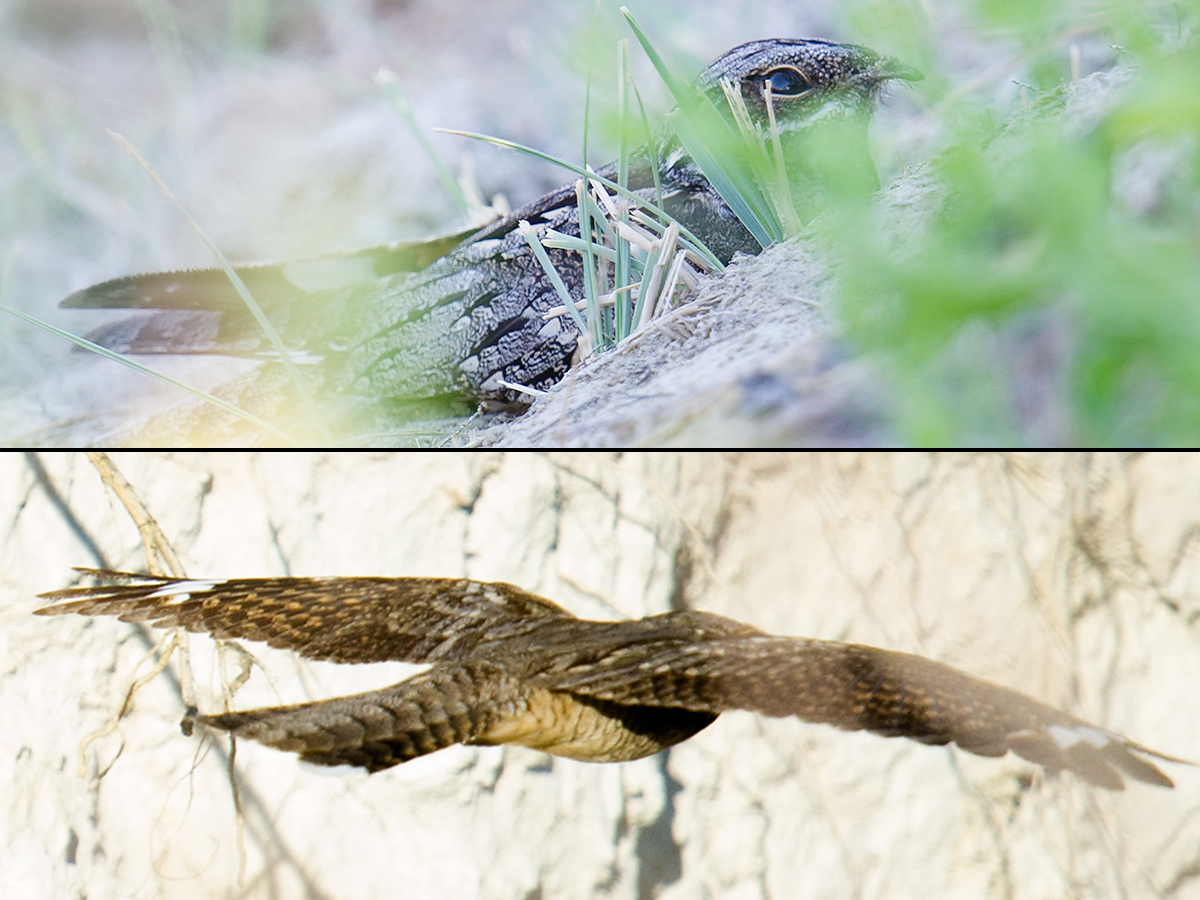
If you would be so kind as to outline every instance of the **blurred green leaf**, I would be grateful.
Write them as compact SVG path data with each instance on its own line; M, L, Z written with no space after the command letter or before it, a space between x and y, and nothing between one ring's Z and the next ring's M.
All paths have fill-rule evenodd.
M1042 93L1028 97L1029 105L1007 112L962 100L952 115L942 115L943 145L927 166L933 186L920 227L897 231L879 225L878 213L847 205L824 217L823 232L841 251L843 316L851 341L885 359L895 379L897 413L906 438L916 444L1008 443L1024 440L1014 383L1029 376L1017 361L1047 333L1058 338L1061 358L1045 361L1048 371L1058 365L1065 377L1036 384L1039 390L1065 390L1061 438L1079 444L1197 444L1200 440L1200 96L1200 52L1193 43L1200 3L1136 5L1122 0L1088 7L1087 27L1097 36L1108 33L1128 71L1069 86L1069 35L1056 36L1072 6L1051 0L985 1L975 6L980 15L1028 47L1022 59Z

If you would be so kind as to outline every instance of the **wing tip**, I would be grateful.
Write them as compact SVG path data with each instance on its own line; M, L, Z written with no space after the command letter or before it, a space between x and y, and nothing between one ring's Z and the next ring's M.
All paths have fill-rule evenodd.
M1155 765L1141 756L1149 756L1166 761L1194 765L1188 761L1157 752L1131 741L1116 733L1079 722L1071 725L1055 724L1034 732L1019 732L1008 736L1008 746L1018 756L1055 771L1070 771L1092 785L1114 791L1124 790L1126 785L1122 775L1139 782L1170 789L1174 787L1174 781Z
M182 580L169 577L140 574L111 569L78 566L72 567L75 572L103 583L90 586L75 586L43 592L36 595L39 599L53 601L49 605L34 610L33 615L52 616L74 613L87 614L107 599L112 592L124 586L145 587L167 586ZM62 604L54 601L70 601Z

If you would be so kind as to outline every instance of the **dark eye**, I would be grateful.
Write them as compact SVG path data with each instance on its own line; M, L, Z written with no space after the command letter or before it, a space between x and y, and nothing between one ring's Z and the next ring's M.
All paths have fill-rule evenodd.
M764 80L770 87L772 94L779 96L797 96L809 89L809 84L806 78L796 70L792 68L778 68L767 73Z

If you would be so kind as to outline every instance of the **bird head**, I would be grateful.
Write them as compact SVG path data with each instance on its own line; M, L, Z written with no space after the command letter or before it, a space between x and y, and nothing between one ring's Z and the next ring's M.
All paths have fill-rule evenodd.
M747 43L731 49L708 66L695 82L698 89L747 144L772 143L776 149L770 156L784 170L792 207L791 228L797 227L840 199L867 197L878 189L879 182L867 140L867 124L886 85L896 79L915 81L922 77L918 72L864 47L812 39L772 39ZM772 197L784 195L777 182ZM753 154L738 154L744 160L756 158Z
M805 128L826 120L866 117L873 111L884 88L892 80L920 81L921 73L861 46L810 39L773 39L750 42L734 48L711 63L698 78L697 86L709 96L719 110L724 110L730 91L740 94L752 122L764 133L770 132L769 102L772 106L777 129L782 133Z

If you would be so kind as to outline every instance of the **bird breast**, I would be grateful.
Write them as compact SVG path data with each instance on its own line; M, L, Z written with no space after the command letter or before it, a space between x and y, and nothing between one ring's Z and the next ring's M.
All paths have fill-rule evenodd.
M616 762L637 759L656 753L691 736L712 722L716 715L682 709L628 706L543 688L534 688L526 695L519 711L504 716L485 732L469 743L486 745L514 743L551 754L588 762Z

